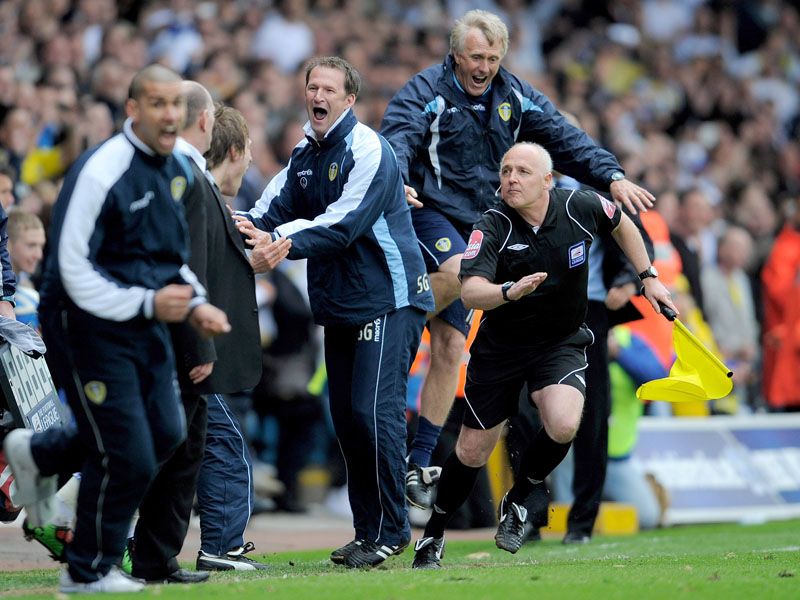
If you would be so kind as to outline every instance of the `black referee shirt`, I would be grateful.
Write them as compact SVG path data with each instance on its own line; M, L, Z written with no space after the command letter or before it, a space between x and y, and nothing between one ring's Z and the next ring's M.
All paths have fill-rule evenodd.
M526 275L537 272L547 272L547 278L535 291L515 302L510 302L486 312L471 350L489 354L514 352L527 347L532 349L560 340L575 332L585 319L587 307L588 259L590 245L596 233L614 230L620 222L621 212L615 204L592 191L585 190L551 189L548 209L544 221L537 232L513 209L502 203L484 213L480 221L475 226L462 259L460 277L481 276L497 284L518 280Z

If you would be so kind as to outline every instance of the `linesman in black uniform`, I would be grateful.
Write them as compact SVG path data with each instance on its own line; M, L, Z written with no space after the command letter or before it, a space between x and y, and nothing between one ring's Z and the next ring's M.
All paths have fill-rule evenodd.
M515 553L522 544L527 513L523 503L536 484L542 481L565 457L580 422L585 392L586 348L596 340L585 324L589 248L597 233L609 231L641 276L645 294L657 312L659 300L674 310L669 293L657 278L637 227L616 205L592 191L553 189L552 161L546 149L532 142L515 144L502 159L500 170L500 195L504 201L485 213L472 232L461 264L462 299L467 307L486 311L476 338L471 347L465 392L468 407L455 449L444 464L433 514L415 548L414 568L438 568L444 548L444 530L451 516L469 495L479 470L487 461L500 436L506 419L517 413L519 394L526 383L544 425L524 452L516 482L499 506L499 525L495 539L497 547Z

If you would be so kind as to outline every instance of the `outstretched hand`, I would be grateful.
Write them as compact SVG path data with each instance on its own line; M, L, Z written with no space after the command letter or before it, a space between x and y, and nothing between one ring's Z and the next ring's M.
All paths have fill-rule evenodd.
M284 259L288 256L292 243L290 238L280 238L273 241L270 234L254 242L250 239L245 241L253 246L250 258L251 265L255 273L262 273L273 269Z
M630 212L635 213L638 211L645 212L654 205L655 197L649 191L638 185L626 179L622 179L611 183L610 188L611 195L614 200L623 204Z
M233 216L236 227L240 234L246 237L248 242L251 246L264 237L271 237L268 233L257 228L250 220L243 216L235 214Z
M523 277L516 282L508 289L507 294L508 298L512 301L518 300L524 296L533 292L547 277L547 273L543 272L537 272Z

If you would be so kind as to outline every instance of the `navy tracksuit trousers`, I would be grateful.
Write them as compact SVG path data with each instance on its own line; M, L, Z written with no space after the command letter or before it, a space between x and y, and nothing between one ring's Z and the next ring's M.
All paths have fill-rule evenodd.
M328 375L331 416L347 469L349 499L352 511L356 539L367 539L383 545L400 545L408 542L411 535L405 499L406 447L406 423L405 414L408 373L419 343L426 315L415 308L407 307L390 313L361 326L325 326L325 357Z
M222 394L210 394L208 398L208 425L205 450L197 486L198 505L201 533L201 550L211 555L222 555L231 550L241 547L244 543L243 535L252 512L253 502L252 460L239 422Z
M166 326L160 322L139 320L123 323L109 322L78 311L42 315L44 333L57 385L63 387L77 423L77 439L61 429L52 429L33 436L32 455L43 475L57 474L74 468L75 450L65 453L64 448L81 446L84 459L76 513L75 537L67 550L69 573L75 581L93 581L121 559L132 517L159 468L186 436L186 422L175 375L171 343Z

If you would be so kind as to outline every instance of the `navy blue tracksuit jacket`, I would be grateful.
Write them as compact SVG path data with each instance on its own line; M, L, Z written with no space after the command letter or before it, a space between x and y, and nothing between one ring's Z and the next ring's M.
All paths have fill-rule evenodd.
M384 115L381 132L395 149L405 184L415 187L426 207L437 209L452 221L469 229L496 200L495 193L499 186L499 167L502 156L515 142L534 141L546 148L552 157L555 169L599 190L608 190L613 172L624 172L613 155L598 146L586 133L570 124L546 96L501 67L487 92L491 96L488 104L476 103L466 96L455 80L453 59L449 55L442 64L432 66L414 76L391 100Z
M364 125L348 110L321 141L309 135L296 146L287 167L274 178L249 214L258 228L292 239L290 259L313 258L308 265L310 303L316 322L322 325L351 325L362 324L390 311L409 306L425 311L433 310L433 301L425 275L426 271L413 230L394 153L386 140Z
M78 426L77 436L54 428L33 436L31 453L45 475L80 468L82 475L74 539L67 551L70 574L75 581L94 581L121 559L131 519L160 464L167 459L186 435L185 417L177 389L173 353L166 325L154 319L154 293L169 283L194 283L196 302L203 302L205 292L185 263L188 253L188 235L181 199L193 179L185 156L160 156L137 138L129 120L121 133L83 154L68 173L54 210L41 294L40 313L49 358L58 384L64 388ZM77 456L85 462L74 466Z
M419 342L426 313L435 305L414 231L395 154L385 139L358 121L350 110L346 110L323 138L318 140L307 123L306 136L295 148L288 166L272 180L249 216L259 228L293 240L289 258L308 258L309 299L316 322L325 326L325 353L329 382L331 415L347 466L349 496L356 537L388 547L407 545L410 535L404 494L405 458L405 400L408 372Z

